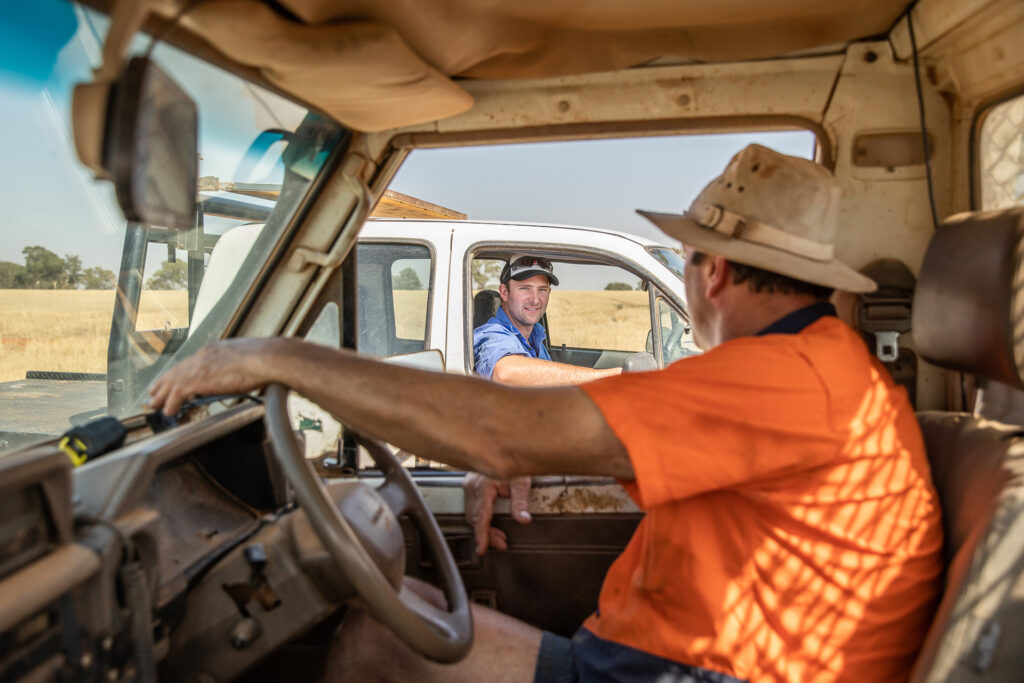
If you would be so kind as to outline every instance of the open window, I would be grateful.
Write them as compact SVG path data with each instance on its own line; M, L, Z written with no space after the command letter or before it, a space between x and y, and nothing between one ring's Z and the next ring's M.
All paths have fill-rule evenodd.
M632 262L599 255L552 250L550 246L521 245L477 249L471 261L471 287L472 315L467 317L467 339L471 348L472 331L493 315L501 303L498 278L503 264L511 253L527 253L545 256L553 262L559 285L552 288L547 310L541 322L547 333L546 344L553 361L596 369L619 367L634 353L648 351L654 354L660 367L696 351L684 309L653 285L641 266ZM670 351L664 346L671 341L674 346ZM467 370L473 369L469 358Z

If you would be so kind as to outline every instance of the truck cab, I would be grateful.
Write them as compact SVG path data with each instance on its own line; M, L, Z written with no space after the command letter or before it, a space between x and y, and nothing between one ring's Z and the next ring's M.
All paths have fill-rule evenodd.
M145 410L146 388L161 372L221 338L291 336L401 362L420 362L425 351L454 373L473 372L470 338L478 294L495 288L493 264L522 250L548 255L567 276L547 313L552 357L586 367L614 367L634 352L649 351L661 367L694 352L675 248L609 229L551 225L559 220L369 219L417 155L508 146L529 152L576 144L701 142L610 198L634 208L665 173L678 174L679 185L656 200L669 211L687 203L678 187L692 176L706 183L725 164L706 141L798 132L813 143L803 152L830 170L841 187L839 259L880 283L877 294L836 300L841 313L912 397L928 447L947 532L945 592L909 678L916 681L1017 680L1022 662L1012 636L1020 627L1024 547L1019 538L1024 369L1019 341L1024 168L1024 10L1012 0L824 3L697 2L684 13L647 1L616 5L378 2L357 11L343 2L210 0L204 3L37 0L3 7L7 53L0 53L0 93L6 125L3 191L8 218L0 254L0 548L0 679L9 680L270 680L319 674L332 632L351 604L367 604L414 648L437 661L457 661L472 641L467 604L476 601L556 633L569 634L593 608L605 569L626 544L643 514L615 480L559 476L537 478L531 494L532 525L518 525L500 505L494 523L508 535L510 550L478 557L463 515L462 473L361 438L304 398L283 390L210 399L166 420ZM401 594L403 574L445 585L452 609L432 610ZM619 147L602 163L610 174L629 165ZM66 401L68 387L86 388L84 401ZM204 184L204 178L232 178L232 188ZM604 321L595 332L571 315ZM524 185L538 165L523 161Z

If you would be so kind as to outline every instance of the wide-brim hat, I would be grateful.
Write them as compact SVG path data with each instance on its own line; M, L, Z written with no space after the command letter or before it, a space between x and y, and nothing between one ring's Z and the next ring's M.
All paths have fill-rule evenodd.
M734 156L722 174L706 186L684 214L674 214L638 211L668 235L699 251L719 255L729 260L813 284L855 293L872 292L878 287L874 281L835 259L834 250L840 188L829 171L813 161L785 155L757 144L747 147Z

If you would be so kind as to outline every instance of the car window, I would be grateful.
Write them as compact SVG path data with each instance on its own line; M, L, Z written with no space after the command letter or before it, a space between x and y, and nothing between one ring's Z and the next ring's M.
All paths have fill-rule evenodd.
M647 249L654 257L671 271L681 280L683 280L685 265L685 261L676 250L664 247L648 247Z
M427 349L429 334L429 315L433 276L433 259L430 249L424 245L399 243L360 243L357 247L357 279L358 285L357 308L358 351L383 358Z
M0 452L59 434L96 416L138 414L149 383L169 362L221 337L310 186L345 132L340 127L271 92L162 43L155 47L152 58L197 104L199 123L200 210L192 230L174 233L163 226L125 222L111 184L94 178L76 158L71 122L71 96L75 84L89 81L100 62L107 17L67 2L37 0L9 17L7 52L0 56L0 113L4 126L0 187L5 213L0 249ZM216 243L239 230L251 233L218 273L207 269ZM139 35L130 46L134 54L148 46L149 38ZM207 283L205 302L197 309L202 283Z
M560 286L552 288L547 314L549 343L553 349L560 347L597 350L636 352L644 350L652 319L648 292L642 290L639 277L618 266L591 264L556 264L555 271L560 280Z
M551 258L559 284L551 288L549 302L543 320L547 335L546 343L552 360L577 366L601 369L621 366L629 354L645 350L652 333L652 313L649 293L643 290L640 278L624 267L605 264L570 262L574 257L567 255L561 260L555 255L544 253ZM485 254L471 261L473 303L471 328L475 328L487 320L501 304L498 279L505 261ZM529 248L516 248L527 253Z
M988 210L1007 208L1024 204L1024 94L996 105L983 117L979 138L978 153L981 209Z

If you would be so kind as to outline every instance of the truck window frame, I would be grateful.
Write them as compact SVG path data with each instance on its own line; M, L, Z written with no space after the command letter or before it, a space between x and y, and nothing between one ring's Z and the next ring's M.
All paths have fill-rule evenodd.
M472 310L473 306L472 262L477 258L489 258L480 254L492 251L529 251L557 261L561 258L576 256L593 265L609 265L618 267L647 283L648 290L656 287L659 294L674 304L675 308L685 311L685 305L672 297L665 283L634 261L625 259L621 255L595 247L578 247L549 242L535 242L483 240L472 244L467 248L463 262L463 323L464 365L466 374L476 376L473 360ZM652 331L658 318L648 295L650 320ZM542 322L547 324L546 314Z

